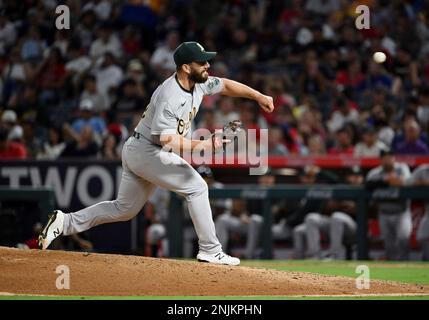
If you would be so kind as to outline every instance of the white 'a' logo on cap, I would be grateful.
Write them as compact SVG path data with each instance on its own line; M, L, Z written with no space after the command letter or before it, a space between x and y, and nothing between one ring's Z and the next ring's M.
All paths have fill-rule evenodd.
M196 43L198 47L199 47L201 51L204 51L204 48L198 43Z

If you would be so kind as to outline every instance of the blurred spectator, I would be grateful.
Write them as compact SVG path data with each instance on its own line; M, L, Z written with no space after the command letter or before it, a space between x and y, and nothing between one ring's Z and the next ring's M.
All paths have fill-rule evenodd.
M0 10L0 53L4 54L5 53L7 52L8 48L12 46L15 42L17 37L17 31L15 27L14 23L12 23L4 10Z
M429 153L429 149L427 144L420 139L421 130L419 124L414 120L409 120L404 123L404 132L405 138L403 142L399 142L396 147L395 152L398 154L428 155Z
M378 219L380 227L381 235L383 239L387 260L409 260L409 241L412 230L412 223L410 207L410 201L407 199L399 199L397 200L383 200L385 201L376 200L378 207ZM404 185L410 176L410 171L408 166L404 163L397 162L393 151L384 151L381 155L381 165L369 171L366 177L366 185L368 189L373 190L377 188L392 186L396 187Z
M74 34L77 36L85 50L89 50L90 47L93 41L93 32L96 27L97 23L97 18L95 12L90 9L82 10L82 13L80 17L80 23L76 27Z
M119 137L113 134L108 134L104 139L101 148L100 153L100 157L101 159L112 160L121 160L121 157L119 151L118 153L118 149L119 141L120 143Z
M310 156L317 156L326 155L326 150L325 145L323 139L320 135L313 135L308 138L307 145L307 154Z
M364 73L362 71L361 64L360 60L352 60L348 65L346 70L341 70L337 72L336 77L336 83L344 88L349 87L358 92L362 91L365 79Z
M359 121L359 114L357 110L352 108L348 101L344 98L338 98L336 102L336 108L337 110L333 112L331 118L328 122L328 127L331 133L336 132L347 124L350 123L357 125Z
M82 75L89 70L92 65L92 61L88 56L84 54L82 47L76 43L72 43L68 48L68 61L65 65L65 69L68 76L72 77L74 83L76 87L80 80Z
M58 158L66 147L66 143L62 140L62 132L56 128L53 127L49 129L49 134L48 141L44 142L41 150L37 154L36 158L40 160L54 160Z
M268 136L268 155L271 156L284 156L289 154L289 152L285 145L283 135L283 131L278 127L272 127L269 129Z
M429 87L424 87L419 90L419 103L417 111L417 118L419 122L423 129L424 128L429 129L428 127L429 121Z
M276 120L277 126L282 129L286 147L291 154L296 154L298 155L302 153L302 143L300 134L297 128L297 122L295 117L292 111L289 107L283 107L277 112L276 116Z
M109 52L108 52L103 55L104 59L100 67L95 69L95 73L97 88L97 92L102 95L108 98L107 105L109 105L110 101L110 96L113 92L120 84L124 76L124 72L118 64L114 56Z
M66 31L62 30L57 30L55 33L55 37L54 41L50 46L51 50L53 48L57 48L59 49L61 54L63 57L66 56L68 47L69 45L69 39L67 34ZM46 50L48 51L44 54L49 54L49 50Z
M314 135L318 135L322 137L326 138L327 135L325 127L323 125L323 118L322 113L313 106L306 108L300 108L301 112L297 115L298 125L298 129L299 133L304 140Z
M328 153L332 155L353 155L354 153L354 147L352 143L352 137L350 131L345 128L340 128L336 133L335 137L336 137L334 146L329 149Z
M105 95L100 93L97 87L97 81L95 76L91 75L86 75L83 80L84 89L80 97L80 101L91 101L94 108L93 111L98 112L102 111L109 110L109 106Z
M286 107L290 108L296 105L296 100L291 94L287 93L286 86L287 80L279 77L275 77L269 78L267 76L266 82L267 82L264 93L273 97L273 103L275 107L274 111L271 113L262 113L267 122L271 125L275 124L277 116L279 110Z
M60 155L60 158L95 158L99 151L99 145L95 142L91 126L87 125L83 126L79 133L75 133L70 126L66 125L65 124L64 129L69 136L73 139L67 143L63 151Z
M334 11L338 11L340 8L340 1L334 0L307 0L306 2L305 9L311 12L313 12L319 15L327 16L334 12Z
M356 146L354 151L354 155L358 157L379 157L381 152L381 151L389 149L384 143L377 139L377 133L374 127L368 126L361 130L361 136L362 140Z
M377 129L378 133L378 139L383 142L386 146L391 147L392 143L395 133L393 129L390 125L390 116L388 115L392 113L392 110L390 108L381 106L383 105L376 105L373 106L371 110L371 115L367 122L372 125Z
M219 127L220 126L217 126L215 119L215 113L213 109L207 109L209 110L205 110L203 116L202 120L199 122L198 127L206 129L213 133L216 129L219 129L223 127L226 123Z
M92 130L98 137L102 137L106 132L106 124L104 119L96 115L93 102L85 99L80 101L79 108L79 116L72 124L72 129L78 134L80 134L82 130L85 126L90 126Z
M30 115L22 118L21 124L23 129L23 143L27 150L27 154L28 158L35 158L37 154L40 150L42 145L42 140L43 142L46 135L46 130L43 126L39 126L35 118Z
M37 26L30 26L30 27L23 41L21 48L21 58L25 61L37 63L43 58L43 53L46 48L46 42L41 39L40 31Z
M39 92L37 88L31 85L26 85L16 92L14 94L9 101L9 107L15 110L18 116L23 117L28 116L32 116L36 117L41 120L43 120L41 116L43 112L41 112L41 108L40 104L38 100ZM44 124L47 122L39 121Z
M29 77L29 73L31 72L24 62L22 62L19 52L18 48L13 48L11 53L9 62L4 66L2 74L3 85L2 90L2 94L4 103L8 103L11 96L21 87L22 87Z
M231 121L239 119L239 115L237 111L235 110L235 106L234 102L230 97L226 96L222 96L218 101L218 106L215 110L215 119L216 127L220 128Z
M7 159L5 160L14 159L23 159L27 158L27 151L24 145L20 143L16 142L10 141L7 139L8 135L8 131L4 128L0 128L0 159Z
M172 31L166 35L165 43L159 44L153 53L150 61L150 65L154 68L159 71L163 78L170 74L176 70L176 66L174 62L173 55L174 51L181 41L179 35L176 31Z
M319 95L317 94L323 93L326 89L327 84L324 75L320 72L318 60L315 58L311 58L306 61L305 66L306 67L305 71L299 80L300 87L302 92L306 94Z
M376 63L373 59L369 59L369 63L368 72L365 78L365 83L366 89L374 89L378 87L383 88L390 90L392 86L393 82L392 78L386 71L381 64Z
M132 57L136 55L137 55L140 50L141 46L141 38L139 34L136 29L132 26L128 26L124 29L124 33L122 39L122 49L124 53L127 57Z
M40 233L41 233L43 229L43 225L39 222L36 222L32 227L32 237L28 239L25 240L24 243L18 243L17 246L18 248L27 249L38 249L38 237Z
M110 16L112 8L112 4L111 1L105 0L93 0L91 1L85 1L85 5L83 6L82 11L93 10L97 16L97 18L103 21L106 21Z
M89 51L89 56L95 61L100 58L102 58L107 52L113 55L117 58L122 58L122 46L120 41L116 34L112 30L111 26L106 23L99 27L96 40L91 44Z
M37 80L38 87L41 91L41 99L44 103L53 99L58 99L64 84L66 73L65 67L62 55L60 49L53 47L49 52L48 57L36 68L35 72L35 76Z
M23 134L23 128L18 124L17 123L17 116L14 110L4 110L1 117L0 127L4 127L9 133L7 139L13 141L22 142Z
M124 124L130 130L134 128L132 128L134 117L140 117L143 109L145 108L148 102L139 93L138 87L136 81L132 79L127 79L122 82L119 88L119 93L116 98L116 101L112 105L111 110L114 114L116 119Z

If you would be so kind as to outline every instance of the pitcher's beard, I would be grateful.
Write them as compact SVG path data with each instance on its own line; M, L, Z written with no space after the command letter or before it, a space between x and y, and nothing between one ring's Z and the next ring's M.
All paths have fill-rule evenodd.
M202 83L206 82L208 78L208 74L206 75L202 75L206 73L206 71L205 71L201 73L195 72L197 71L192 70L189 76L189 79L194 82L197 83Z

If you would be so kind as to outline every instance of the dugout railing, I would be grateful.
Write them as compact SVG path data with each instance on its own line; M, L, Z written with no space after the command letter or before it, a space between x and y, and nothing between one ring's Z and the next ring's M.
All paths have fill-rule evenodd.
M21 201L36 202L41 213L41 221L44 225L46 223L48 218L47 213L52 212L55 208L56 203L55 198L55 193L51 188L41 187L34 188L30 187L11 188L9 187L0 186L0 202L5 201Z
M272 224L271 201L277 199L301 199L301 198L326 200L330 199L347 200L354 200L357 204L357 260L368 260L368 205L371 200L396 200L400 199L423 200L429 200L429 186L409 187L397 187L381 188L370 191L362 186L338 185L321 185L279 185L271 187L265 187L254 185L228 185L221 189L210 188L209 195L211 199L221 198L244 199L256 199L263 202L263 210L261 213L264 219L263 228L261 236L262 242L262 258L267 259L273 258L273 241L271 228ZM169 247L170 257L183 257L183 236L184 216L182 210L182 199L173 192L170 204L170 213L168 225Z

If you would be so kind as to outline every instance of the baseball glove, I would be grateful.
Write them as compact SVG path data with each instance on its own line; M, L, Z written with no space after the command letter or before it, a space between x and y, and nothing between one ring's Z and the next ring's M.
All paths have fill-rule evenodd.
M223 127L222 131L218 131L213 134L212 135L212 142L216 136L217 137L221 138L225 141L224 144L231 142L232 142L237 135L244 130L243 124L242 124L241 120L233 120L228 123Z

